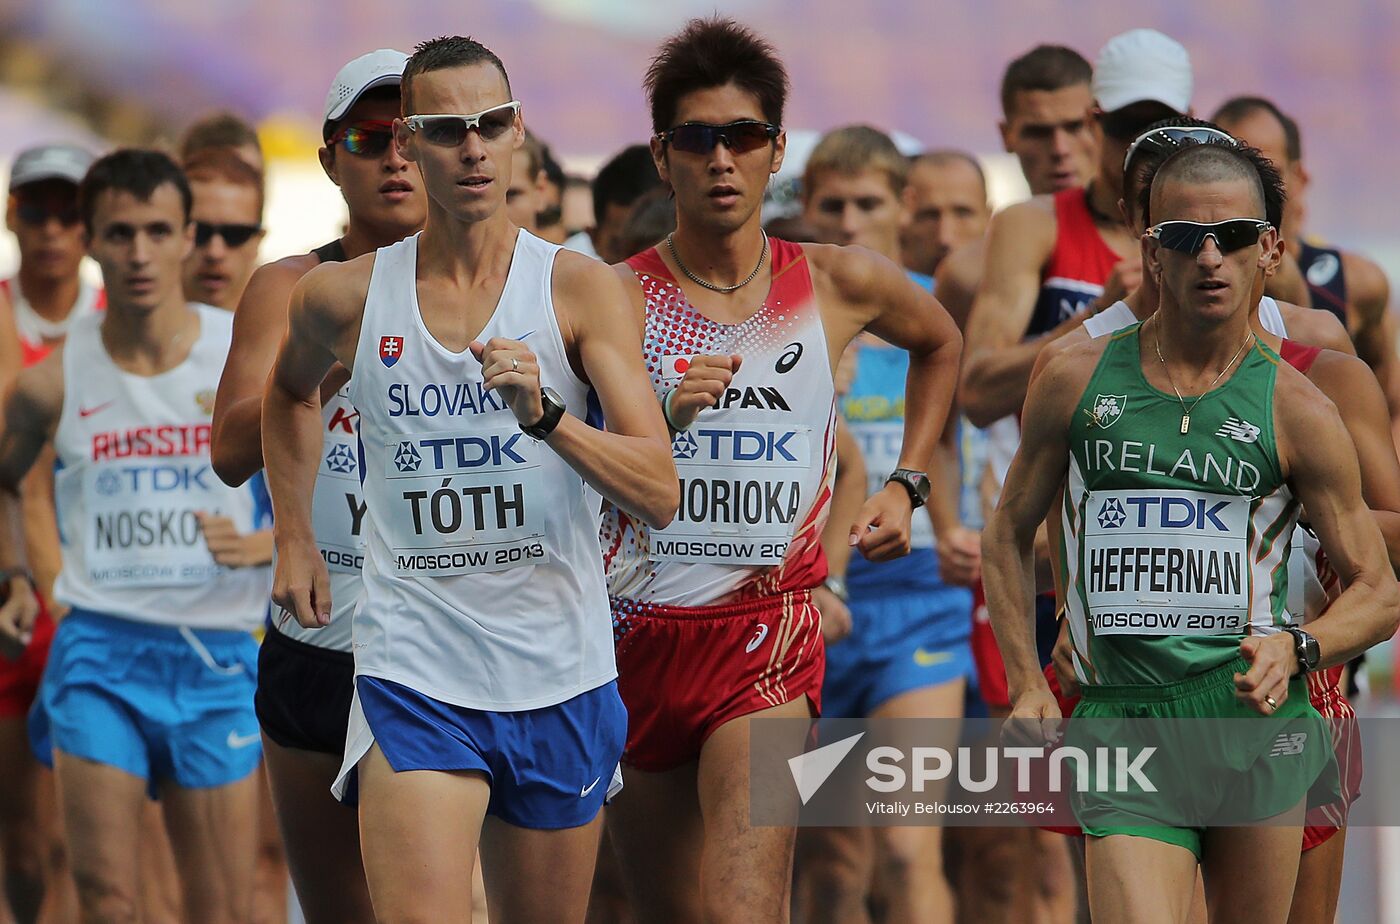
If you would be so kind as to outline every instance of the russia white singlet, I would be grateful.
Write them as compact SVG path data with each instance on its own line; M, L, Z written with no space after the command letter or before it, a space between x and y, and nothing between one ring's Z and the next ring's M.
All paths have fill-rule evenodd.
M581 477L547 445L525 436L501 395L482 389L481 366L468 350L453 354L432 337L419 313L416 284L417 234L376 252L350 384L363 453L366 545L363 595L353 618L356 673L397 682L442 702L480 710L519 711L555 705L616 678L608 604L597 542L597 495L587 491ZM522 339L538 357L541 383L558 391L573 415L586 417L589 391L569 365L552 302L553 264L559 248L521 230L498 306L477 339ZM351 741L346 758L362 743Z
M113 363L101 341L102 316L86 316L72 324L63 349L64 401L54 440L59 466L54 482L63 564L54 592L62 603L132 620L193 628L253 630L266 614L270 589L269 567L228 569L214 563L195 517L201 511L230 517L241 533L256 529L254 496L250 487L228 488L213 472L209 459L213 400L231 340L233 313L192 303L199 316L199 334L186 359L172 370L150 377L127 374Z
M322 406L324 443L313 495L312 520L318 547L329 571L332 599L331 623L320 629L305 629L294 619L279 620L278 629L285 636L316 647L346 652L351 652L353 614L362 589L361 572L365 558L363 528L365 509L360 480L358 442L358 414L349 399L348 384Z
M693 426L673 436L672 451L680 480L681 500L676 517L666 529L654 530L611 505L605 508L601 538L610 594L624 606L708 606L814 587L824 579L827 567L819 545L834 478L835 391L825 336L806 258L800 246L770 237L773 264L771 289L757 313L739 324L718 323L693 310L654 248L627 261L641 282L646 304L644 352L656 397L660 399L678 385L693 354L740 354L743 362L717 407L702 410Z

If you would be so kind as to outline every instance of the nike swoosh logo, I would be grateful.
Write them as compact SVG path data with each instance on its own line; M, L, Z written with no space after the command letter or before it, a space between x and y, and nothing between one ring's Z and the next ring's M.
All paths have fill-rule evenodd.
M81 418L86 418L103 410L115 403L115 399L91 408L79 408L79 414Z
M226 740L227 745L232 749L241 749L252 745L260 741L260 735L256 733L250 735L242 736L238 735L236 731L230 731Z
M581 789L580 796L581 798L589 795L597 785L601 779L601 775L587 786Z
M916 664L921 667L929 667L944 663L952 659L952 654L948 652L929 652L921 647L914 652L914 660Z

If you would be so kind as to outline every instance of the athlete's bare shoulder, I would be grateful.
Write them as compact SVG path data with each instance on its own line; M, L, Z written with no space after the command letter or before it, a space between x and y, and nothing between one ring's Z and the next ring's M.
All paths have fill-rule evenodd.
M64 368L64 344L59 343L50 353L37 363L21 370L11 386L5 408L5 425L11 429L51 433L56 426L64 403L65 391Z
M1355 356L1355 347L1344 325L1330 311L1309 308L1283 301L1276 301L1290 338L1295 342Z
M801 246L811 268L814 287L828 282L842 298L851 301L863 301L865 291L882 275L888 274L892 269L903 276L903 271L886 258L864 247L852 245L847 246L828 244L805 243Z
M1383 402L1383 398L1376 375L1367 364L1352 353L1325 348L1316 357L1307 376L1317 388L1327 395L1348 404L1375 395Z
M584 329L578 325L613 324L627 312L626 298L621 275L612 267L588 256L571 251L560 250L555 257L552 284L556 313L567 344L576 343L576 333Z
M362 315L375 260L375 253L368 253L344 262L322 263L307 270L296 284L293 301L296 305L298 292L302 310L318 320L336 326L343 326L357 321Z
M1389 282L1382 268L1373 260L1363 255L1349 251L1343 251L1341 257L1348 288L1348 300L1360 316L1362 327L1379 323L1385 315L1389 298Z
M1032 382L1038 377L1049 363L1062 354L1074 347L1094 340L1081 324L1071 329L1061 336L1050 340L1044 343L1039 352L1032 374Z
M986 238L978 238L948 253L937 268L935 275L935 291L959 327L963 330L980 284L986 255Z

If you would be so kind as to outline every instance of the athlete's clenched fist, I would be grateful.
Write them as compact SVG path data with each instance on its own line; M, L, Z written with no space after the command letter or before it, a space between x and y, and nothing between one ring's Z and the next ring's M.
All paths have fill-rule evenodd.
M497 390L522 425L530 426L538 423L545 414L541 397L540 371L536 356L522 341L497 337L484 342L473 341L468 348L482 365L483 386L486 390Z
M725 355L698 355L690 358L688 367L680 383L668 396L664 405L668 424L677 431L687 429L695 422L700 410L716 406L740 367L742 359L738 354Z

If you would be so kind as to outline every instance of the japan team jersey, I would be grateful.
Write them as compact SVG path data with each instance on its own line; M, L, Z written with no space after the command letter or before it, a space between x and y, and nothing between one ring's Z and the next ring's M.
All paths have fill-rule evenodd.
M598 500L575 471L545 443L526 436L502 396L483 387L482 366L469 351L449 352L429 332L419 311L416 282L417 235L376 251L348 395L358 412L363 473L365 554L363 595L354 616L355 673L396 682L441 702L478 710L521 711L554 705L607 683L616 676L608 603L597 542ZM568 363L552 300L553 267L559 248L522 230L518 233L506 282L494 312L477 338L523 340L538 357L541 383L556 390L574 415L585 413L590 392Z
M743 363L716 407L704 409L690 428L674 435L672 449L681 487L680 507L671 525L657 531L609 505L605 512L601 538L610 594L627 605L692 607L715 605L814 587L826 578L826 564L819 537L829 508L834 472L835 395L827 344L802 246L770 237L773 282L763 304L753 316L737 324L716 323L691 307L654 247L628 260L645 294L644 357L658 401L679 384L693 355L739 354Z
M213 473L209 457L214 396L231 340L233 314L205 305L191 305L199 317L199 335L184 362L156 376L133 376L114 365L101 341L101 315L82 318L72 325L63 349L64 402L54 440L59 467L54 481L63 566L55 585L55 597L67 605L134 620L194 628L252 630L265 617L270 589L270 568L224 568L214 563L196 519L198 511L230 517L241 534L257 529L253 489L228 487Z

